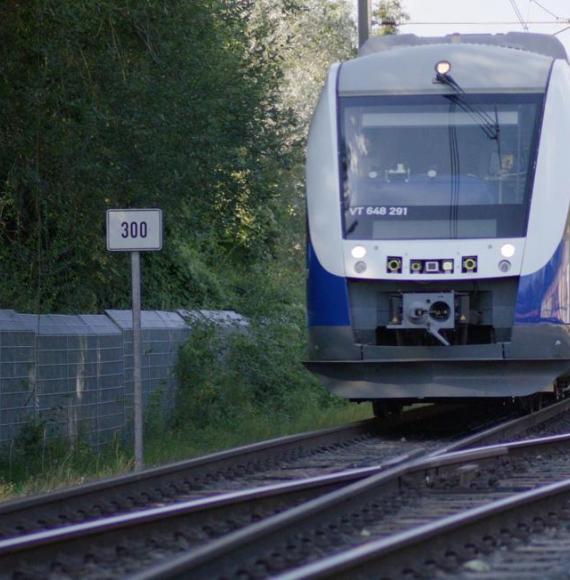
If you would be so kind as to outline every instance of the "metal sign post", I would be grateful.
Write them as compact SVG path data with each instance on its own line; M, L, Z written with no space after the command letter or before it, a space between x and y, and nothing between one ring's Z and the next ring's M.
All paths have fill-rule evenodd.
M368 39L370 35L371 23L371 0L358 0L358 45L360 49Z
M133 350L133 395L134 417L134 438L135 470L141 470L144 466L144 453L143 430L144 423L143 412L142 369L141 352L142 348L141 325L141 286L140 263L140 252L134 250L131 254L132 286L132 328Z
M143 429L144 425L142 379L142 343L141 320L141 284L140 251L158 251L162 249L162 211L158 209L148 209L136 210L107 210L107 250L112 251L131 251L132 287L132 326L133 348L133 390L135 470L139 471L144 468L144 452Z

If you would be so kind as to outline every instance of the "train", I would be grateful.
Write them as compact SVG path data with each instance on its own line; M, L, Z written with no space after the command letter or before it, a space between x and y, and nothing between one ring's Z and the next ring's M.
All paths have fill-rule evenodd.
M570 175L570 68L566 51L556 36L511 32L502 34L451 34L440 38L403 34L369 39L354 59L332 65L311 121L306 152L308 357L304 364L336 395L357 402L371 401L376 415L397 411L409 403L499 399L527 401L541 393L562 396L570 378Z

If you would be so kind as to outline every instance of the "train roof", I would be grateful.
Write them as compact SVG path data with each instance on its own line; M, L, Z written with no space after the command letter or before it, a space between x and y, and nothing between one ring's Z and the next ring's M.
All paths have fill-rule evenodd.
M340 68L338 88L341 95L406 94L428 94L450 92L450 88L443 84L434 82L434 67L438 61L448 61L451 65L451 75L466 91L491 93L498 92L545 92L553 62L568 64L565 48L557 39L549 35L524 33L451 35L441 37L420 37L410 34L371 38L363 47L359 56L342 64Z
M546 56L551 58L569 60L566 51L562 43L554 35L523 32L508 32L510 33L487 34L462 34L456 33L438 37L423 37L412 34L402 34L372 37L360 48L359 57L374 53L386 51L396 48L440 44L468 44L494 46L521 50Z

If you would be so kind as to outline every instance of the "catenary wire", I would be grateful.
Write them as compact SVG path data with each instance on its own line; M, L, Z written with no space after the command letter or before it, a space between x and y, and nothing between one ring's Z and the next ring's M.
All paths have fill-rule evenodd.
M523 29L523 30L528 31L528 26L525 21L520 11L516 2L516 0L509 0L509 2Z
M570 26L567 26L554 33L553 32L553 36L559 35L560 34L570 29Z
M531 5L532 3L536 4L539 7L545 12L556 19L557 21L561 20L565 20L564 19L560 17L547 8L537 0L529 0Z
M432 25L496 25L500 26L509 25L517 25L521 23L518 21L409 21L405 22L400 22L398 26ZM566 22L570 24L570 19L560 18L562 19L548 21L544 20L532 21L527 21L526 25L549 25L558 24ZM390 22L386 22L387 25Z

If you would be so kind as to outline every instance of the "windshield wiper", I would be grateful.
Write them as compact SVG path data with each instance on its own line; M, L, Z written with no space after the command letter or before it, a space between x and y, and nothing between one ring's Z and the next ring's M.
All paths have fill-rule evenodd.
M456 93L453 95L443 95L472 117L487 137L492 140L499 140L500 129L497 110L495 107L495 118L479 107L472 105L467 99L467 95L457 82L447 73L444 74L436 71L436 81L448 86Z

